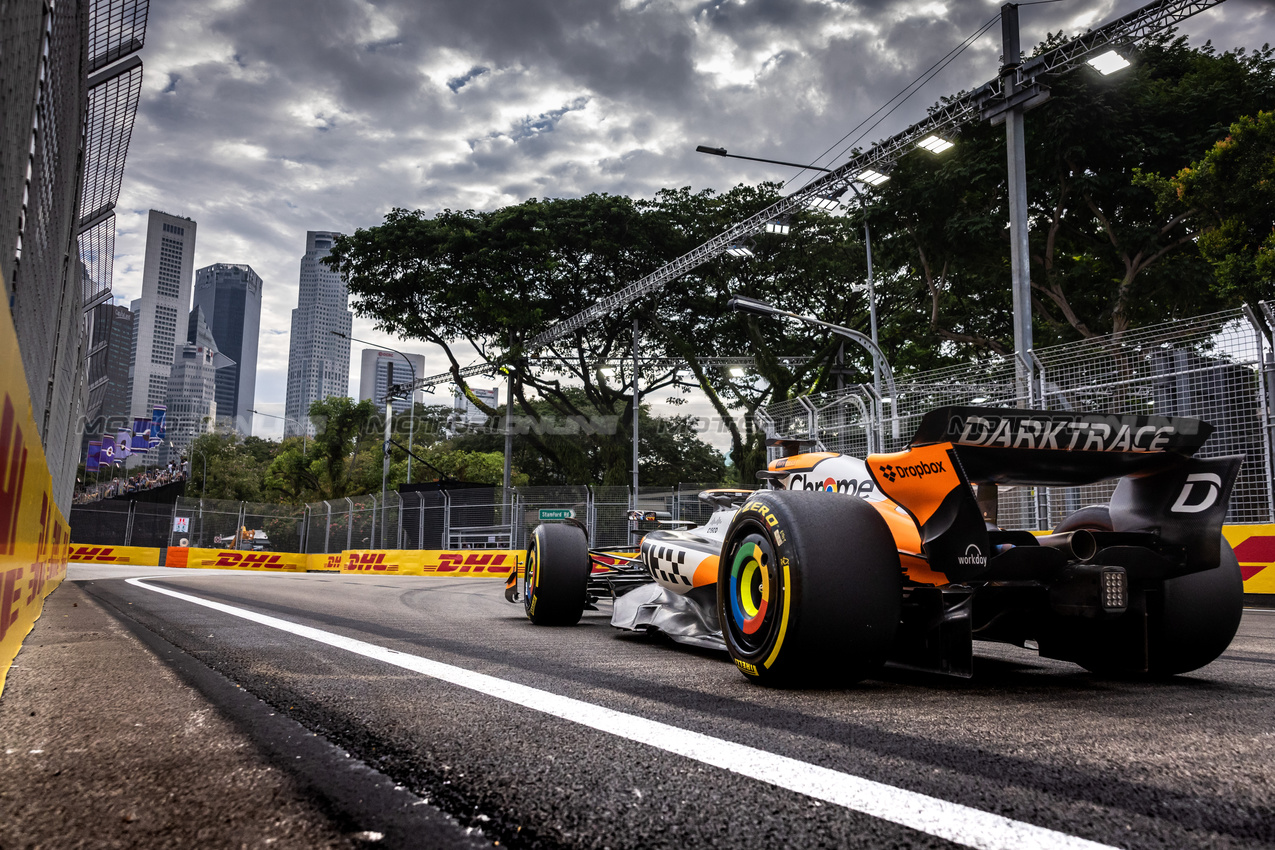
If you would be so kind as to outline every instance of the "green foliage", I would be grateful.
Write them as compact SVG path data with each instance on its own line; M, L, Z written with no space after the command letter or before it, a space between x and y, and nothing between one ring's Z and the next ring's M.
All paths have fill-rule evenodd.
M1213 268L1220 291L1230 297L1254 304L1275 292L1275 117L1275 110L1244 117L1231 125L1228 136L1214 144L1201 159L1180 170L1173 178L1139 174L1142 184L1157 192L1161 209L1190 219L1200 252Z
M636 398L701 389L730 429L732 467L749 472L763 464L763 445L752 415L762 405L846 383L871 381L871 359L857 346L847 345L845 370L835 368L841 340L812 327L727 311L729 296L742 293L863 332L870 330L863 224L872 228L880 341L897 373L930 368L1013 347L1004 128L976 122L963 127L956 148L938 157L919 149L901 158L884 187L865 191L861 206L843 217L795 211L787 239L760 234L749 242L756 256L743 261L720 255L627 308L608 313L544 351L527 352L527 341L696 247L779 198L779 185L739 186L722 193L672 187L644 201L599 194L570 199L533 199L493 211L391 211L381 224L338 239L327 262L348 279L355 311L385 332L434 343L447 354L456 383L466 392L457 344L510 375L515 406L540 420L630 419ZM1253 236L1236 230L1251 223L1236 211L1196 247L1197 229L1187 214L1165 209L1138 173L1173 174L1203 155L1238 117L1275 108L1275 53L1193 49L1170 33L1142 42L1135 66L1107 79L1086 68L1048 81L1053 99L1026 116L1034 334L1037 347L1227 307L1259 276L1258 259L1241 261ZM570 439L533 427L517 437L519 465L533 481L620 483L630 480L628 438L623 424L609 431ZM708 357L754 355L757 369L738 379ZM626 364L636 319L645 366L637 377ZM557 357L556 366L530 358L530 353Z
M624 486L631 483L632 424L630 407L628 418L577 402L587 415L571 417L560 416L552 404L537 400L526 407L516 408L513 466L521 472L522 484L547 485L587 483ZM682 482L721 482L728 474L722 455L698 437L693 416L654 417L645 403L639 410L639 453L640 483L645 486L670 486ZM459 455L471 451L483 452L503 462L504 433L499 427L479 433L459 435L450 442ZM538 450L538 444L548 446L552 455ZM535 433L536 444L525 438ZM503 409L498 421L503 423ZM573 396L578 390L567 390Z
M195 439L186 454L190 464L190 474L186 488L187 495L194 497L259 502L268 501L263 472L273 445L270 441L250 437L243 441L237 434L212 433L202 435Z
M1211 46L1192 50L1184 40L1167 34L1143 42L1133 67L1106 78L1087 68L1049 81L1053 98L1025 118L1035 343L1037 347L1234 306L1239 300L1226 284L1219 285L1195 244L1196 231L1183 209L1167 209L1139 172L1173 174L1206 151L1238 117L1275 106L1275 57L1271 51L1217 53ZM1004 129L980 123L964 126L957 146L937 158L920 150L903 158L871 211L889 290L909 289L915 304L925 306L929 325L912 339L915 347L931 351L1011 351L1012 339ZM910 350L900 360L921 364ZM887 328L899 320L885 310Z

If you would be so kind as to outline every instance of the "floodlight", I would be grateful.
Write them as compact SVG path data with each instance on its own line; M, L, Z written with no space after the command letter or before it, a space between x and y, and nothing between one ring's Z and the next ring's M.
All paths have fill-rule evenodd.
M953 143L947 140L934 135L930 135L918 143L919 147L936 154L941 153L953 147Z
M840 205L839 201L835 198L816 195L807 200L807 205L812 209L820 211L829 211L837 209Z
M604 376L609 377L613 377L616 373L616 369L612 367L605 367L600 369L600 373Z
M778 312L776 308L766 302L756 299L749 298L744 296L736 295L730 298L727 305L729 309L739 310L767 315L772 315Z
M786 219L778 219L767 222L764 228L765 232L780 235L788 235L790 231L790 226Z
M726 253L733 257L742 258L746 258L754 256L754 252L747 246L739 243L733 243L726 249Z
M745 376L746 372L745 368L739 367L731 367L729 371L732 377L740 378Z
M872 169L866 169L858 174L857 179L874 186L879 186L890 179L888 175L876 171Z
M1085 61L1105 76L1130 66L1130 62L1113 49Z

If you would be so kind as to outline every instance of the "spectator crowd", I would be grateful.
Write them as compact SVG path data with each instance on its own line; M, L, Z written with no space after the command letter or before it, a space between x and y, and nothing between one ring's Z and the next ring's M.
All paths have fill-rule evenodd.
M109 498L116 498L156 488L187 479L189 472L189 463L184 460L177 463L170 461L166 467L158 467L139 470L136 474L126 477L115 476L108 480L97 481L81 479L74 497L74 504L85 504Z

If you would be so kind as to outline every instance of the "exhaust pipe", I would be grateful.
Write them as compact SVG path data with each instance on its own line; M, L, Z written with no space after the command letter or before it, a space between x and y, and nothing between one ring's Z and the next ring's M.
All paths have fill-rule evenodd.
M1040 545L1059 550L1065 553L1069 559L1083 563L1089 563L1095 558L1099 550L1099 544L1094 532L1082 529L1076 531L1045 535L1036 538Z

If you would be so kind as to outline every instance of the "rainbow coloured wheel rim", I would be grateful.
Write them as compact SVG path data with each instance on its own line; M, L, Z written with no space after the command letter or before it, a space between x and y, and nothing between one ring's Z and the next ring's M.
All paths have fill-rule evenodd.
M774 628L782 589L777 568L777 561L772 544L764 535L750 533L740 541L731 554L730 572L727 587L727 624L736 645L747 654L758 653L767 646Z
M533 534L532 544L528 552L524 569L523 601L529 615L533 605L539 570L539 548L538 543Z

